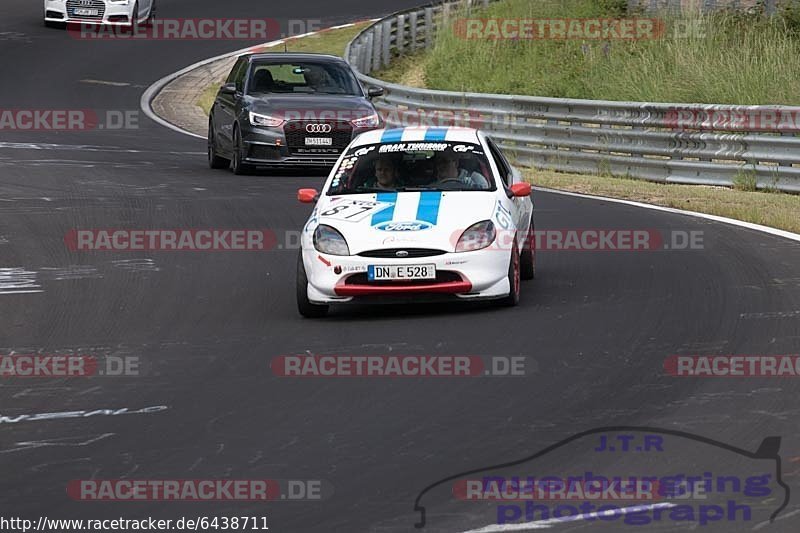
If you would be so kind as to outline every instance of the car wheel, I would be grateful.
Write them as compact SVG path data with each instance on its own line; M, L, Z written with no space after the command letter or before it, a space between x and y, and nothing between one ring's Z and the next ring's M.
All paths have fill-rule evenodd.
M234 126L234 140L232 166L233 173L236 175L244 175L248 173L250 169L248 165L242 162L242 146L241 135L238 128Z
M520 275L521 279L526 280L535 279L535 237L533 221L532 220L530 226L520 258Z
M508 274L508 276L510 291L509 295L502 300L503 304L510 307L518 305L520 298L520 254L515 240L512 248Z
M216 148L216 142L213 125L211 121L209 121L208 140L208 161L210 169L228 169L231 163L230 159L224 158L217 155Z
M296 283L296 293L298 310L301 315L306 318L320 318L326 316L329 306L327 305L314 304L309 301L307 293L308 285L308 281L304 266L301 252L298 256Z

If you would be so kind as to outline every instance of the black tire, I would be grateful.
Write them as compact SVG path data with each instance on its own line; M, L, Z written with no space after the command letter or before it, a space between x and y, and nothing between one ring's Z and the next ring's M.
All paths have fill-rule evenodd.
M504 306L513 307L518 305L520 300L520 254L515 240L512 248L508 274L509 284L511 289L509 295L502 299L501 301Z
M208 164L211 169L228 169L231 164L231 160L217 155L216 150L216 141L213 127L211 121L209 121L208 140Z
M535 237L533 221L532 219L530 226L520 258L520 276L522 280L530 280L535 278Z
M250 171L250 166L242 162L242 145L241 136L238 127L234 127L233 157L231 166L234 174L237 175L247 175Z
M296 294L298 310L301 315L306 318L321 318L327 315L329 309L328 305L313 304L309 301L307 293L308 281L303 262L301 252L298 256L296 282Z

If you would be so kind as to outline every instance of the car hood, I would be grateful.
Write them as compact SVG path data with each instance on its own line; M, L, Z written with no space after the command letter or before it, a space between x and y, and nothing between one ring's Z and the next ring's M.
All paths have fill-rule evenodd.
M329 196L323 196L318 207L319 223L334 227L344 236L353 255L369 250L396 248L429 248L452 252L464 230L480 221L491 219L497 199L492 191L458 191L432 192L408 192Z
M288 120L296 119L319 120L332 120L343 117L347 120L368 116L375 113L375 109L366 98L357 96L319 95L305 95L268 95L257 97L250 97L249 109L254 112L274 116L278 115Z

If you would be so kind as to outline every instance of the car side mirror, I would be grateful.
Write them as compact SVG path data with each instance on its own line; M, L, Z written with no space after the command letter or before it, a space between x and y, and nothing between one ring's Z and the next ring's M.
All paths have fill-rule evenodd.
M369 98L379 97L384 95L384 90L382 87L372 86L370 88L369 86L367 93Z
M232 95L236 94L237 90L237 87L235 83L225 83L225 84L221 86L220 91L222 94L227 94Z
M306 188L298 189L297 198L301 203L314 203L319 199L319 194L316 189Z
M510 186L510 191L514 197L526 197L530 196L531 192L531 187L530 183L525 182L521 183L516 183Z

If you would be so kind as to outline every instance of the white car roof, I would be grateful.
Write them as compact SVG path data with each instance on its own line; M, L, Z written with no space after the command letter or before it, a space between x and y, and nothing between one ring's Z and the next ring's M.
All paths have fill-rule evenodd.
M410 127L406 128L397 128L381 130L372 130L359 135L353 142L353 146L358 146L381 143L412 142L440 142L445 141L479 143L478 131L472 128L458 127Z

